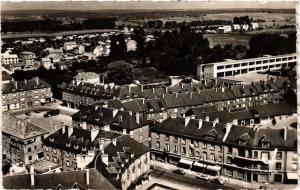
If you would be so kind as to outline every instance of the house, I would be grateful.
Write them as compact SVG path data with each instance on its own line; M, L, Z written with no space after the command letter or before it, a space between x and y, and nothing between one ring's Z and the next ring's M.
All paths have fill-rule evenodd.
M9 83L12 79L11 75L5 70L2 70L1 72L2 80L2 84L5 83Z
M46 58L42 58L41 61L41 65L48 70L48 69L53 68L53 65L51 59L48 57L44 57Z
M100 84L104 84L104 78L103 74L101 77L99 74L92 72L82 72L80 73L79 73L75 76L74 77L75 83L78 84L83 82L83 83Z
M13 116L9 114L3 114L2 117L3 124L2 127L2 142L3 148L2 152L3 158L11 160L11 164L24 165L31 164L44 157L43 152L42 141L44 137L48 132L40 127L33 124L29 121L25 119L20 119Z
M3 111L21 109L29 108L40 105L49 101L51 101L52 97L52 95L51 86L42 80L37 77L29 80L17 81L10 81L12 82L2 84L2 107Z
M137 142L126 135L124 135L114 140L107 146L103 150L99 152L98 156L96 156L94 161L88 167L95 168L104 176L118 189L126 190L127 189L134 189L140 184L148 180L149 180L150 168L150 153L148 148Z
M234 31L238 31L241 30L241 26L238 24L233 24L232 27L233 32Z
M136 41L131 39L132 38L128 38L126 41L127 49L127 51L135 51L137 47L137 45Z
M228 33L232 31L232 29L230 25L223 25L225 26L221 26L217 28L217 31L220 33Z
M77 47L77 43L75 41L71 41L69 42L65 42L63 46L63 48L65 51L69 51L75 49Z
M259 28L259 24L257 23L253 23L252 21L250 29L251 28L253 30L257 30Z
M18 56L15 54L11 54L8 52L4 52L6 53L1 54L1 60L2 66L13 64L17 64L19 61Z

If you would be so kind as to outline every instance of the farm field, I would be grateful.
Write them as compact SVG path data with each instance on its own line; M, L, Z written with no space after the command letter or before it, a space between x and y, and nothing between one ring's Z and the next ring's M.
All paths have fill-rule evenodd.
M242 45L247 47L248 48L250 37L251 39L251 35L247 35L231 34L204 34L204 38L205 37L209 40L210 46L211 48L218 44L222 46L222 47L227 44L232 44L233 46Z

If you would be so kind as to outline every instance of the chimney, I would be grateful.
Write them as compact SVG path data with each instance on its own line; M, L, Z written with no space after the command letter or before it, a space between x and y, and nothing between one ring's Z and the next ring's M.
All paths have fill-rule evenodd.
M127 134L126 129L123 129L123 134L126 135Z
M175 97L177 98L178 97L178 93L175 93Z
M200 119L198 121L198 129L201 129L203 121L202 123L202 121L204 120Z
M225 89L226 88L222 87L222 91L224 94Z
M39 85L39 77L35 77L34 80L35 80L37 85Z
M205 121L209 121L209 116L206 116L205 119Z
M105 125L103 129L105 131L110 131L110 125Z
M129 111L129 115L132 116L133 112L131 111Z
M87 128L87 123L85 122L81 122L80 125L81 128L86 130Z
M191 119L195 119L195 115L191 115Z
M118 111L117 109L113 109L113 119L115 117Z
M190 92L190 99L192 99L192 92Z
M54 131L55 133L58 129L57 130L57 125L58 124L54 123Z
M27 80L25 78L24 80L24 84L26 85L27 84Z
M189 122L190 118L191 117L185 117L185 126L187 126Z
M216 87L218 84L218 80L219 79L215 78L215 83Z
M152 88L152 93L155 93L155 88Z
M136 116L136 121L139 125L140 123L140 115L137 111Z
M145 98L142 98L142 103L145 104Z
M34 187L35 185L35 181L34 170L34 166L31 165L30 168L30 177L31 183L31 187Z
M116 146L117 140L115 137L113 140L112 138L112 142L114 146Z
M217 123L219 123L219 118L215 118L214 122Z
M172 119L173 117L173 119L177 117L177 116L174 112L171 116Z
M66 130L66 127L64 125L62 128L62 134L64 134Z
M17 81L14 81L14 85L16 89L18 89L18 85Z
M226 123L225 129L225 133L223 138L223 142L225 142L230 131L232 126L232 123Z
M90 179L89 174L89 169L86 169L86 181L87 187L90 183L90 182L89 179L90 181L89 177Z
M283 131L284 129L284 135L283 133L284 137L283 136L285 142L287 139L287 134L288 130L287 126L284 126Z
M106 154L102 154L101 157L102 162L107 166L108 166L108 155Z
M67 126L68 133L68 137L70 137L73 132L73 127L71 126Z
M91 132L91 141L94 141L96 137L99 132L99 130L97 129L92 129Z

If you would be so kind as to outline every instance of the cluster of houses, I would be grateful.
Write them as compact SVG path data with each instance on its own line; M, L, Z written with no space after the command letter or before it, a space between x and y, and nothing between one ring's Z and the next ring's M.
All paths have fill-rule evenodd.
M199 80L181 81L177 84L146 88L141 83L119 86L112 84L106 84L101 75L91 72L77 74L71 83L59 85L62 95L63 106L79 109L76 113L72 115L72 123L67 125L63 123L53 124L53 132L46 131L43 127L33 123L29 119L19 118L11 114L11 110L27 110L41 105L52 100L51 86L37 77L30 80L16 81L8 78L2 85L3 125L3 158L14 165L25 166L28 170L27 174L21 175L15 175L9 169L2 180L5 188L15 189L44 188L62 189L67 188L92 189L96 188L119 189L132 189L144 184L149 179L150 171L150 165L152 161L161 162L208 175L217 176L221 175L249 182L262 183L296 183L298 178L297 141L297 110L296 105L292 105L285 102L282 96L289 82L287 78L278 77L263 81L246 84L242 82L213 77L204 77ZM62 52L76 50L79 46L74 43L66 43ZM61 52L50 50L52 55ZM51 184L47 184L47 179L51 179Z

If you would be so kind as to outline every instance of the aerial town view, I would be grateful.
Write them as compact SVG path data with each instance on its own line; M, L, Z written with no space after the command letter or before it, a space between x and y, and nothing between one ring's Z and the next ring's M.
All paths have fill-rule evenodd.
M133 2L61 1L21 1L17 2L1 1L1 102L2 180L1 189L101 189L170 190L215 189L296 189L298 182L297 128L297 105L296 2L215 2L211 1L201 2L174 1L164 2L138 1Z

